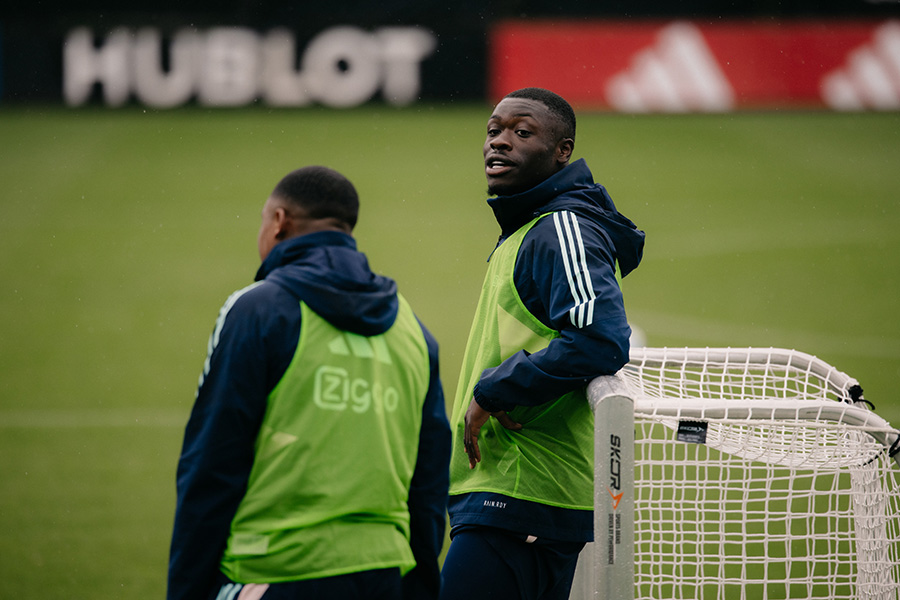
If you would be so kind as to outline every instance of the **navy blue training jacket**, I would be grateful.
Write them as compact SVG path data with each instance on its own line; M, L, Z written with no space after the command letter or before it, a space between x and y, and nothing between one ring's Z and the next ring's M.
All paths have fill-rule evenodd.
M517 405L535 406L587 385L596 376L613 374L628 362L630 331L616 274L616 263L623 277L635 269L641 261L645 235L628 219L619 213L604 186L597 184L584 160L579 159L533 188L519 194L493 197L487 201L502 229L499 244L524 225L542 214L558 213L541 219L526 235L519 250L514 271L514 284L526 308L543 324L561 334L544 349L531 355L523 349L496 367L486 369L472 392L475 399L486 411L510 410ZM592 537L592 518L589 511L573 511L517 500L495 494L475 493L450 498L451 525L488 525L562 541L590 541Z
M277 244L258 270L255 283L229 297L219 313L185 436L177 471L177 500L168 576L168 600L206 598L212 588L233 517L244 494L254 458L254 446L270 392L284 374L296 350L301 326L299 299L337 328L367 336L382 333L393 324L399 306L395 281L371 272L365 256L357 251L355 239L344 233L327 231L309 234ZM440 580L437 559L443 545L447 499L450 434L438 368L438 346L432 335L422 326L430 356L431 376L419 438L418 455L410 491L411 545L418 566L403 579L407 597L436 598Z

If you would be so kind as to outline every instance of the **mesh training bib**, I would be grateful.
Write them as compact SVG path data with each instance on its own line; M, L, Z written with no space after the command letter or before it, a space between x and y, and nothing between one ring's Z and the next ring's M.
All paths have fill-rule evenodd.
M297 350L285 374L268 397L268 406L257 441L255 458L246 493L233 520L220 569L235 582L268 583L325 577L379 568L399 567L404 574L415 565L409 543L408 489L415 466L423 408L430 375L428 351L422 330L403 297L395 324L385 334L366 337L336 329L301 302L302 327Z
M498 247L491 257L465 354L453 410L454 442L451 460L451 496L472 492L493 492L557 507L593 510L593 416L583 390L572 392L550 402L534 407L516 407L509 415L524 426L520 431L509 431L492 418L482 428L479 440L482 461L473 469L469 468L467 456L461 451L465 412L472 398L472 391L484 369L497 366L518 351L537 352L560 334L542 325L524 306L514 286L514 268L518 251L526 234L539 221L539 217L521 228Z

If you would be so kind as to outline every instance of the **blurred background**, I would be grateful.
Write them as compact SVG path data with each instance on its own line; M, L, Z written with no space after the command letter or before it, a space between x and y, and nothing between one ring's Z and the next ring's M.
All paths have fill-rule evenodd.
M393 276L442 347L442 381L450 404L482 276L499 230L487 205L480 146L492 104L513 88L545 86L568 98L579 114L575 158L584 158L624 213L648 233L644 262L623 284L629 318L648 346L776 346L808 351L858 379L881 416L899 424L900 318L900 3L872 1L643 2L479 2L281 3L258 1L65 2L53 0L0 7L0 471L0 598L144 598L164 596L177 457L212 325L227 295L251 282L259 262L255 243L261 206L280 177L298 166L322 163L344 172L360 190L362 209L356 236L375 270Z

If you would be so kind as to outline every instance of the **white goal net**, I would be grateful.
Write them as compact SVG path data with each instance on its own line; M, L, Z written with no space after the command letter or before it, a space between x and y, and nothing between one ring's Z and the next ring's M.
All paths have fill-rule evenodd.
M799 599L900 599L900 488L894 455L900 447L898 432L869 408L856 381L807 353L775 349L639 349L632 350L630 363L616 376L599 378L588 387L596 423L595 542L583 552L572 593L572 599Z

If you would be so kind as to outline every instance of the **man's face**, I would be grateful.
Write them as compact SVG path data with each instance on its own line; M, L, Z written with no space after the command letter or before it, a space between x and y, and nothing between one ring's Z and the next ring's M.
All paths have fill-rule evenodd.
M525 191L542 182L566 165L572 152L573 142L568 138L560 139L558 121L544 104L533 100L518 98L506 98L497 105L488 122L486 138L483 149L484 161L489 195L510 195Z

